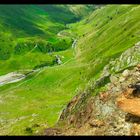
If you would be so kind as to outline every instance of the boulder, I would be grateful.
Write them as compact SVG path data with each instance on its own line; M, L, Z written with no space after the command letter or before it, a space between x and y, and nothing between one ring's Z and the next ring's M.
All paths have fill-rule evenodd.
M124 70L122 74L123 77L128 77L130 73L129 70Z
M140 117L140 99L139 98L135 98L129 99L125 98L124 94L123 96L119 97L117 100L117 104L118 108L119 108L123 111L127 113L129 113L136 116Z
M99 127L104 126L104 122L100 120L94 119L95 120L91 120L89 123L90 126L93 127Z
M109 94L106 92L102 92L104 93L100 93L99 98L101 100L104 102L107 101Z
M116 83L118 80L119 79L115 76L111 75L110 78L111 83Z
M125 78L121 76L119 79L119 82L124 82L125 80Z

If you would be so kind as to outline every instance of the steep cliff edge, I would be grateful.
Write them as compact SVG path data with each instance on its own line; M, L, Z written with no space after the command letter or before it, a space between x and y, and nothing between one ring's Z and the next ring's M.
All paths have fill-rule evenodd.
M140 44L136 42L135 46L127 50L118 58L111 62L105 67L101 76L91 87L87 89L82 93L80 93L72 99L72 100L63 111L57 124L55 130L54 128L50 128L44 131L48 135L140 135L140 126L139 107L138 105L140 102L139 96L132 96L129 100L127 95L132 95L133 91L140 86L137 86L140 80L140 72L138 52L140 51ZM115 67L116 67L116 62L118 67L118 71L109 71ZM139 95L139 90L136 94ZM125 65L125 69L124 67L123 63ZM108 66L108 71L106 70ZM129 63L127 63L128 61L129 59Z

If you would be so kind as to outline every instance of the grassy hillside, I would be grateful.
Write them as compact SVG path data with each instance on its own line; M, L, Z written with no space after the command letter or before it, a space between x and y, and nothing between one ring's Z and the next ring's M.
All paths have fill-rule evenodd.
M60 38L56 35L60 31L67 28L66 24L74 22L78 20L82 16L77 15L64 5L12 5L14 6L8 5L0 5L0 32L1 30L0 37L1 35L0 42L0 66L7 65L0 70L0 75L7 73L11 71L25 68L30 70L38 65L44 65L41 63L46 63L46 65L52 65L54 60L54 56L47 53L50 52L56 52L60 51L65 50L71 46L72 41L71 37ZM35 55L39 57L36 64L35 62L36 60Z
M61 23L66 23L72 22L77 20L76 17L79 18L67 8L64 5L63 7L55 5L12 5L14 6L8 5L1 5L0 8L0 20L3 27L3 30L6 31L5 28L6 26L10 31L12 30L14 34L12 35L18 36L18 34L21 38L22 34L25 38L25 35L30 36L34 36L41 35L41 37L43 37L47 38L47 34L49 38L49 34L55 34L65 26L65 25Z
M71 30L80 36L82 37L79 41L79 50L77 54L77 58L80 62L85 63L90 63L95 65L92 67L92 72L93 74L97 73L93 70L94 69L98 71L104 67L110 60L115 58L119 56L122 52L133 46L135 43L139 41L139 29L140 31L139 24L140 26L139 17L139 5L121 5L123 6L117 5L119 6L113 5L107 5L97 10L90 16L84 20L79 23L73 25ZM99 69L97 68L100 67Z
M52 15L49 17L53 20L58 22L59 21L61 23L67 23L69 20L69 24L71 22L74 22L78 20L82 19L82 17L88 16L90 13L91 12L96 9L97 6L93 5L62 5L58 4L60 5L40 5L39 7L43 9L50 15ZM60 16L56 16L57 12Z
M133 46L135 43L139 41L140 21L139 13L140 9L139 5L108 5L94 11L90 16L88 16L83 20L79 22L69 25L70 29L63 31L66 33L71 33L78 38L78 42L75 49L69 48L65 50L53 53L64 57L64 62L62 65L58 65L51 67L46 68L42 68L42 70L35 74L18 83L12 84L7 85L0 88L0 110L1 114L0 118L2 123L1 122L0 134L15 135L27 135L38 134L42 133L45 128L52 126L56 123L62 110L73 97L78 93L82 93L85 88L86 88L99 77L105 65L109 63L109 61L120 56L122 52ZM43 56L38 56L39 59ZM34 60L37 61L38 59Z

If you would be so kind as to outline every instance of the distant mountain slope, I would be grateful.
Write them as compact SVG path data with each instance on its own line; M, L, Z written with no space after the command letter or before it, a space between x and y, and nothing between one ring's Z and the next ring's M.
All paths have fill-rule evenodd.
M43 50L46 54L49 50L53 50L52 49L56 51L61 50L63 50L67 48L71 45L72 40L69 38L61 39L57 37L57 33L62 30L67 28L66 24L78 21L81 17L80 15L76 15L75 12L71 12L67 5L11 5L0 5L0 59L0 64L6 63L8 68L4 68L5 70L0 69L0 73L6 72L10 70L11 68L10 63L17 61L22 61L17 63L23 63L23 61L22 60L26 56L22 55L25 54L29 52L37 45L36 50L35 48L34 55L36 51L42 52ZM31 63L33 64L28 65L27 68L33 68L36 64ZM48 61L52 64L53 58L52 58ZM33 63L35 60L34 56L33 57L28 59L33 59ZM62 44L60 49L60 45L63 41L63 47ZM24 57L22 59L19 58L20 56ZM18 70L16 66L14 70ZM8 60L4 62L3 61L3 60ZM39 53L40 57L41 59L41 53L40 55ZM50 56L46 57L49 58L50 58ZM39 62L42 63L46 63L44 62ZM86 7L85 5L83 8ZM44 61L46 61L46 58L45 59ZM19 70L21 67L18 68ZM91 7L90 10L92 10ZM37 64L40 65L42 64ZM26 64L25 67L26 69ZM12 69L13 70L14 66Z
M89 16L89 14L101 6L102 5L98 5L89 4L85 5L67 5L68 8L69 6L70 11L77 15L78 16L82 18L82 17Z
M18 30L20 35L22 32L28 35L33 35L31 36L40 35L44 35L45 33L49 33L49 32L54 33L58 32L61 29L65 27L64 23L66 24L68 23L77 21L80 17L80 14L78 17L75 12L71 12L70 8L67 8L70 6L60 5L12 5L14 6L8 5L0 5L0 20L2 25L0 26L3 26L9 29L9 30L13 30L15 34ZM82 10L86 6L83 6ZM56 30L56 31L52 28L54 27ZM87 8L88 10L89 12L89 8ZM46 27L46 28L43 27L47 26Z
M85 16L87 15L87 17L90 13L91 12L96 9L97 6L93 5L40 5L39 7L43 9L49 14L51 19L58 22L62 23L66 23L70 22L68 23L74 22L81 19Z

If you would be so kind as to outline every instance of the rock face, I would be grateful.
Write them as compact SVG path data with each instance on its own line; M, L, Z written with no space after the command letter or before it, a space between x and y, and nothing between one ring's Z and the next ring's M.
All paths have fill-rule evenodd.
M108 65L105 66L99 78L92 86L90 89L86 90L82 93L78 94L67 106L63 111L60 117L60 119L56 125L57 129L62 123L63 125L63 129L60 135L136 135L140 135L140 96L138 88L140 84L137 83L140 81L140 63L139 65L140 59L140 44L139 41L136 45L122 53L121 56L112 61L110 61ZM95 96L91 95L95 92L95 89L99 89L98 94ZM58 133L48 129L47 133L52 134L52 132L58 135L59 135L55 133ZM104 92L99 90L104 87ZM131 70L129 69L131 66ZM138 67L133 67L136 66Z
M128 68L129 67L134 66L138 64L139 64L140 60L140 44L139 42L137 43L132 47L128 49L124 52L121 55L121 56L112 61L110 61L108 65L104 68L104 73L103 71L104 75L106 73L113 73L121 71ZM128 70L125 70L122 75L125 77L129 75L129 74Z
M110 76L110 82L105 85L105 90L101 92L96 96L92 96L92 95L85 96L86 94L85 93L77 95L75 101L75 97L70 103L63 113L61 119L62 123L68 124L62 132L62 135L140 135L140 96L139 91L140 89L137 87L140 87L139 81L140 75L140 68L137 66L130 70L124 70L124 71L117 74L114 74ZM123 78L123 80L120 79Z
M124 111L124 112L129 113L136 116L140 117L140 83L135 83L137 84L131 85L131 88L127 88L123 94L118 97L117 102L118 107Z
M140 99L128 99L124 97L122 97L118 99L117 102L117 106L122 110L127 113L129 113L136 116L140 117Z

